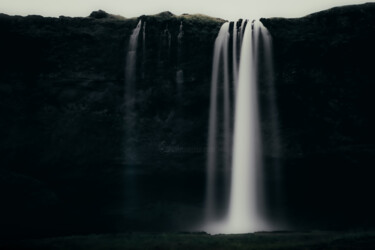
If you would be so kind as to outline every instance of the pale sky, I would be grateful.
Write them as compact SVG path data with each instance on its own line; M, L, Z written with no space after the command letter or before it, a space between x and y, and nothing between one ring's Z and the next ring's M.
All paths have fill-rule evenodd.
M133 17L137 17L144 14L149 15L168 10L175 14L179 15L184 13L195 14L199 13L230 20L235 20L239 18L246 18L253 19L261 17L300 17L318 11L337 6L352 4L358 4L375 1L347 0L245 0L228 0L224 1L220 0L0 0L0 13L4 13L10 15L24 15L34 14L46 16L53 16L57 17L61 15L68 16L88 16L94 10L102 9L109 13L114 14L121 15L128 18Z

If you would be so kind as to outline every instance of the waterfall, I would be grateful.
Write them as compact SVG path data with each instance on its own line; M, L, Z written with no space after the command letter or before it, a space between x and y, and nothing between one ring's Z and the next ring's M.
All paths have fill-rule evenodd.
M224 137L223 142L224 150L223 154L224 172L230 172L231 148L231 120L230 103L230 99L229 76L229 68L228 61L229 59L228 54L229 30L228 30L224 40L222 49L223 55L223 75L224 73L223 82L224 87L223 104L223 111L224 115L223 124Z
M182 39L184 35L183 26L182 20L180 23L178 37L177 36L178 40L178 44L181 44L182 43Z
M127 115L126 113L127 118L129 118L135 101L135 92L136 72L137 50L138 43L138 39L141 27L141 19L132 33L129 40L127 56L126 57L125 80L126 90L126 94L125 99L127 108L126 111Z
M146 78L145 77L145 72L146 56L146 22L143 23L142 32L142 79Z
M260 137L257 90L257 67L258 38L259 24L257 22L247 26L244 33L240 62L238 90L236 102L235 118L234 139L232 169L232 181L230 197L230 204L228 216L228 230L234 233L243 233L263 230L267 228L266 224L262 219L262 213L260 203L262 196L260 171L261 167Z
M159 71L163 72L165 68L167 68L171 67L171 51L172 39L171 34L168 28L168 23L160 33L159 39L158 58L158 65Z
M266 52L264 53L267 73L273 74L270 36L266 28L258 21L254 21L250 24L246 21L242 20L239 32L237 23L233 23L232 36L232 64L233 86L229 86L229 45L229 23L223 24L215 41L212 74L209 117L207 168L206 215L205 230L211 233L245 233L272 229L265 213L262 168L261 138L258 109L258 72L260 41ZM228 202L226 215L223 219L216 216L217 202L217 179L221 158L223 156L224 169L229 168L230 181L226 183L229 194L229 198L223 201ZM221 115L218 111L218 98L221 83L223 88L223 130L219 129ZM231 128L232 115L230 111L231 102L229 97L231 89L235 91L235 100L234 129ZM240 54L239 71L237 65L237 36L241 46ZM217 153L221 144L217 140L223 136L223 155ZM271 82L274 76L269 76ZM277 112L274 106L272 112Z
M181 21L177 38L178 43L177 46L177 69L178 67L176 74L177 94L178 99L180 100L182 97L183 88L184 78L184 73L181 65L183 46L183 35L184 37L183 25L182 21Z
M145 48L146 34L146 22L144 22L142 30L143 44L143 52L145 52Z
M168 28L168 24L163 32L163 34L164 40L163 38L164 46L167 48L168 58L170 58L171 42L171 34Z
M125 163L126 167L125 171L125 185L126 207L130 208L135 205L137 199L136 188L136 181L134 173L134 166L137 162L137 157L135 131L135 111L136 93L135 89L136 79L137 50L138 44L138 39L141 27L141 21L139 21L136 27L133 31L129 39L128 48L126 57L125 76L125 146Z

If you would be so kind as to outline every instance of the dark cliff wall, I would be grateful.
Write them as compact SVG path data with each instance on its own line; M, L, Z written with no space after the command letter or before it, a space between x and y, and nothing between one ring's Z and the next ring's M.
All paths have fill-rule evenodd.
M173 16L169 13L139 17L146 22L146 54L142 52L143 42L140 35L137 65L136 102L133 114L134 127L131 134L134 157L128 162L125 147L125 65L129 37L139 20L97 15L88 18L56 18L0 16L0 64L0 183L2 232L10 234L51 233L114 232L128 230L184 230L201 219L204 197L207 126L212 53L214 40L223 21L202 16ZM272 154L269 115L262 107L265 169L270 187L268 199L272 216L285 218L296 227L335 228L373 226L375 222L371 197L374 156L374 119L371 112L374 105L372 97L374 78L372 67L375 53L375 8L372 4L333 9L297 19L261 19L273 36L277 109L279 114L280 154ZM182 59L178 59L178 36L180 22L183 21ZM184 72L184 82L180 95L175 73L181 68ZM260 96L265 108L269 92L265 86L260 86ZM167 27L171 35L170 48L164 31ZM280 166L279 176L274 177L274 166Z
M342 225L374 225L374 206L371 200L371 192L374 188L373 182L375 158L375 142L373 109L375 105L373 95L375 88L375 76L373 70L373 63L375 56L375 4L360 5L336 8L295 19L286 19L278 18L262 20L273 36L274 44L274 56L276 71L276 81L277 103L280 121L279 125L283 163L284 185L286 195L284 205L289 212L289 220L301 224L308 222L317 227L321 223L333 228Z
M134 19L127 20L112 18L45 18L37 16L21 17L0 16L1 41L0 106L1 120L0 167L2 204L1 209L2 232L13 234L30 234L30 228L37 234L39 229L44 233L101 232L123 230L152 230L169 228L172 223L175 229L184 218L189 218L180 207L187 207L188 213L201 206L203 194L203 172L205 160L206 129L213 43L222 21L202 16L173 16L169 12L155 16L142 16L142 20L147 23L145 48L147 53L142 54L143 42L140 33L138 54L135 108L132 115L136 126L130 135L135 147L133 151L135 159L130 167L126 157L125 139L125 64L129 38L138 21ZM181 21L184 29L181 59L177 60L177 37ZM176 72L179 68L184 71L183 93L177 95ZM167 27L171 36L170 46L164 31ZM136 186L127 186L127 182L133 182ZM132 200L133 204L127 204L125 200ZM135 194L127 189L137 190Z

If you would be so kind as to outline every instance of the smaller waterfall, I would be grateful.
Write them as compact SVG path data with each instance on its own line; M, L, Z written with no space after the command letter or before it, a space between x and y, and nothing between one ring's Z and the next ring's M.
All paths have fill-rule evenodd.
M182 59L183 43L183 35L184 37L183 25L182 21L181 21L177 38L178 43L177 46L177 69L178 67L176 74L177 94L177 96L180 100L182 97L183 88L184 78L184 73L181 64Z
M141 27L141 20L140 20L130 36L127 55L126 60L125 79L126 91L126 100L125 98L127 105L127 116L129 116L131 110L130 110L133 106L135 99L135 92L134 87L135 89L136 73L137 50L138 43L138 39Z
M165 67L170 67L171 60L171 51L172 39L171 34L168 28L167 24L164 29L160 32L159 40L158 59L158 64L159 70L163 71Z
M143 44L143 51L145 51L145 47L146 35L146 21L145 23L144 21L142 30Z
M142 79L146 78L145 77L145 72L146 56L146 22L143 23L142 32Z
M168 28L168 24L163 32L163 38L164 44L167 49L168 53L168 59L170 55L171 43L171 34Z
M184 35L183 26L183 22L181 21L180 23L178 37L177 36L178 40L179 45L180 44L182 43L182 39Z
M129 39L127 55L126 54L125 77L125 146L125 163L126 167L125 180L125 187L126 207L130 208L136 204L137 197L136 188L136 181L134 173L134 166L137 162L137 156L135 130L134 132L136 126L135 121L135 111L136 93L135 89L136 79L137 54L138 40L142 22L140 20L137 25L134 29Z

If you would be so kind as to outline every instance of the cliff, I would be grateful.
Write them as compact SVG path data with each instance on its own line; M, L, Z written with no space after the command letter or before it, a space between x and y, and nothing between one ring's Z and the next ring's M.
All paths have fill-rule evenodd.
M3 234L61 234L111 232L134 230L177 230L192 227L202 219L204 200L208 110L213 44L223 20L199 15L176 16L167 12L152 16L143 16L137 19L127 19L96 11L88 18L46 18L38 16L25 17L1 15L0 66L0 193L2 197L1 217ZM374 80L372 61L375 55L375 4L366 4L332 9L296 19L274 18L261 20L272 34L275 69L275 86L281 146L276 156L271 150L269 115L267 115L267 92L265 86L260 86L264 147L265 170L270 176L275 162L281 162L282 203L274 204L274 193L270 189L268 203L283 210L283 216L296 227L332 228L371 227L375 224L374 207L370 199L373 188L374 142L374 119L372 115ZM129 37L140 19L146 23L146 41L140 39L139 46L146 49L137 58L136 102L133 116L135 125L131 135L133 157L130 164L126 154L125 83L125 66ZM177 84L176 73L182 69L184 74L182 88ZM182 45L177 42L181 21L183 25Z
M136 126L131 135L135 147L132 161L126 158L125 141L126 122L125 117L125 66L129 37L139 20L114 17L102 12L94 12L89 18L46 18L39 16L24 17L0 15L1 42L0 93L1 132L0 155L1 194L4 199L1 218L5 234L53 233L90 232L111 232L121 230L160 230L178 224L186 214L181 215L180 208L203 200L203 183L202 172L205 166L205 150L211 64L214 39L223 21L200 15L184 15L179 17L167 12L154 16L140 16L147 26L146 47L145 55L139 54L136 87L137 99L133 116ZM184 86L182 96L177 96L176 79L177 66L184 72ZM177 39L181 21L184 29L182 56L177 65ZM126 204L123 200L132 200L127 189L137 189L136 196L143 197L132 204ZM135 179L136 187L126 187L128 179ZM170 45L165 34L166 28L170 35ZM135 165L134 172L128 169Z
M278 18L262 20L272 34L274 42L274 56L276 71L276 91L278 95L277 105L280 119L281 154L284 162L285 188L289 198L286 198L286 206L290 208L288 217L297 223L308 220L317 228L322 224L328 225L333 228L342 225L373 226L374 217L371 211L375 208L370 201L370 192L374 187L372 182L375 149L374 144L375 135L373 129L375 122L372 112L375 103L371 96L375 89L372 62L375 55L374 43L375 39L375 4L369 4L339 7L295 19L286 19Z

